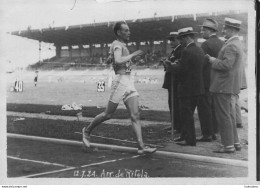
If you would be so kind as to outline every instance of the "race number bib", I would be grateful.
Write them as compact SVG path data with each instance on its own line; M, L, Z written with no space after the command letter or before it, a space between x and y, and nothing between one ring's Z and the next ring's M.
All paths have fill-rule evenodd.
M131 60L127 62L126 63L126 73L130 73L131 71L131 64L132 64Z
M104 92L105 90L105 81L99 81L97 84L97 92Z
M14 88L16 92L22 92L23 90L23 81L16 81L15 83L15 87Z

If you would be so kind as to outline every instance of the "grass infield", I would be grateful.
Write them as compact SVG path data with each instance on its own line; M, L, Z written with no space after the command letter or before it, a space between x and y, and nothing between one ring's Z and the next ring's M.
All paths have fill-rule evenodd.
M75 115L79 112L82 111L83 118L84 117L94 117L104 111L104 108L98 108L95 106L84 106L82 110L61 110L62 105L58 105L28 104L7 103L7 111L21 112L32 113L42 113L52 115L77 116ZM170 112L166 111L148 110L140 110L140 119L142 120L153 121L170 122ZM112 118L117 119L129 119L129 115L126 109L117 109L114 114Z

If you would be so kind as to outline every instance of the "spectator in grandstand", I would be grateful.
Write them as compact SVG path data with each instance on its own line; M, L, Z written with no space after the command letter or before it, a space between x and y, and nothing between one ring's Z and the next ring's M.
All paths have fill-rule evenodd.
M180 120L179 105L177 88L178 86L178 78L177 74L172 74L171 71L167 65L168 65L175 62L175 60L180 59L182 50L180 42L177 37L178 37L178 32L170 32L169 36L167 37L170 42L171 48L173 49L171 53L167 59L162 59L163 65L165 65L165 73L163 85L163 88L168 90L168 103L170 111L171 113L172 109L172 99L173 97L174 111L173 111L175 116L170 118L174 118L174 129L178 132L180 132L181 127ZM167 130L171 130L171 127L168 127ZM164 62L169 60L169 63ZM166 71L167 67L168 71Z
M205 94L203 95L199 98L198 107L198 114L201 126L202 137L197 139L197 141L206 142L211 142L212 140L216 140L216 135L215 135L218 131L216 123L216 117L213 117L212 110L214 110L213 106L212 105L212 100L211 95L209 91L210 83L210 78L211 64L207 62L208 60L206 57L205 60L203 70L203 78L205 90ZM218 38L217 35L218 27L218 23L214 20L208 18L204 20L203 25L201 25L201 31L202 37L207 40L201 44L201 48L203 49L204 53L216 58L217 57L219 52L223 45L223 41Z
M82 131L83 135L83 143L86 148L90 148L90 135L92 130L103 122L111 118L117 107L120 101L123 100L125 105L128 110L130 115L133 128L137 138L138 146L138 153L141 154L148 153L152 153L156 151L156 148L151 148L144 145L142 135L142 131L140 123L139 107L138 94L133 84L135 83L131 80L132 76L130 75L132 62L131 59L143 54L142 50L135 51L134 53L130 54L126 46L130 36L130 31L128 25L124 22L117 22L114 26L114 32L117 39L111 44L110 51L113 60L112 64L116 75L113 80L111 89L112 91L106 108L104 112L96 116L93 120L88 127L84 127Z
M243 56L243 50L242 45L239 39L238 34L240 29L241 21L229 18L225 18L225 24L224 22L223 32L224 36L227 40L222 48L219 53L218 57L216 58L207 55L210 63L211 63L211 73L210 92L212 92L212 96L216 115L217 119L217 124L220 132L221 140L223 146L213 152L222 153L232 153L236 151L240 151L241 147L237 131L236 122L236 113L235 104L239 93L242 86L242 82Z
M181 132L182 138L180 141L186 141L176 143L183 146L196 146L196 140L194 120L193 117L195 109L198 104L198 99L204 92L203 77L202 73L204 61L204 53L202 49L195 44L195 34L198 32L194 32L192 27L186 27L188 28L178 29L178 36L183 47L183 50L181 56L181 58L178 62L178 60L171 64L171 70L179 74L178 97L179 97L180 107L181 122L182 128Z
M38 71L35 71L34 84L35 88L37 86L38 76Z

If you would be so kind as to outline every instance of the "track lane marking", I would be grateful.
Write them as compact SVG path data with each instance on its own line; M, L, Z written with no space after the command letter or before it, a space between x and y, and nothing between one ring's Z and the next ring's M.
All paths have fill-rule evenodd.
M248 168L248 161L245 161L237 159L224 158L201 155L200 155L170 151L158 151L153 154L155 156L173 157L176 158L203 162L210 163L214 163L228 165L234 166L238 166ZM57 144L67 145L74 146L82 146L82 142L78 141L69 140L44 137L32 136L20 135L22 134L7 133L7 137L11 138L24 139L30 140L33 141L39 141ZM137 148L129 147L114 145L91 143L91 146L94 147L104 149L117 151L124 152L137 152Z
M110 160L97 163L87 164L89 165L84 165L77 167L71 167L63 169L57 170L47 172L39 173L25 176L21 176L17 178L29 178L37 176L51 174L59 172L62 172L75 169L80 168L82 168L92 166L103 164L114 162L130 159L136 158L142 156L140 155L134 155L136 156L122 158Z
M50 174L59 172L71 170L76 169L76 167L70 167L72 168L67 168L53 171L41 173L34 174L26 176L16 177L19 178L29 178L42 175Z
M38 163L47 165L51 165L65 167L72 167L70 166L69 166L57 163L53 163L42 161L27 159L22 158L11 156L7 156L7 158L11 159L24 161Z
M140 156L141 155L137 155L135 156L134 156L127 158L114 159L114 160L105 161L97 163L94 163L86 165L80 166L80 168L89 167L89 166L93 166L101 164L110 163L108 162L113 162L122 161L123 160L136 158Z

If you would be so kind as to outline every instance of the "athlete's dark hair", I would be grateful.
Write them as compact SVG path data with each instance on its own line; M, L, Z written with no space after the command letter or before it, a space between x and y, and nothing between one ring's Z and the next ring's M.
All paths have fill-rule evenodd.
M115 35L118 36L117 33L118 30L121 30L121 26L122 24L126 24L126 22L122 21L118 21L120 22L116 22L113 28L114 32Z

